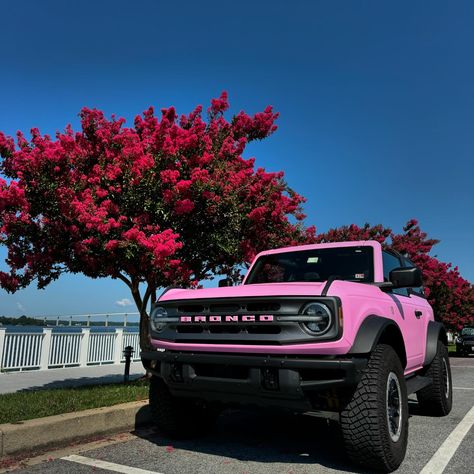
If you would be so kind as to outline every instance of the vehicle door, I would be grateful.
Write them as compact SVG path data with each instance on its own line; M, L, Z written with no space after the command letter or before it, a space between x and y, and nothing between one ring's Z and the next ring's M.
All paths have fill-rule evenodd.
M386 292L387 296L392 300L393 304L394 318L401 330L405 343L405 347L407 358L407 365L406 370L408 371L422 366L425 351L426 337L426 327L425 323L426 315L424 317L420 302L420 298L410 294L409 288L397 288ZM394 252L384 250L383 253L384 280L388 282L390 271L405 266L402 257Z
M408 294L410 299L416 308L415 313L421 324L422 328L422 333L426 338L428 327L428 322L434 320L433 310L425 295L423 286L418 287L408 288ZM403 263L405 267L417 267L414 263L406 257L402 257ZM426 343L424 339L422 347L422 361L423 363L426 351Z

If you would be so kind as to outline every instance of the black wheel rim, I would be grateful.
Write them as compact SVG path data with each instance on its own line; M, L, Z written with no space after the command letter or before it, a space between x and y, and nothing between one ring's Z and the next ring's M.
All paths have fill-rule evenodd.
M401 390L399 380L395 373L390 372L387 379L386 398L387 421L389 434L393 442L397 442L400 438L402 422Z

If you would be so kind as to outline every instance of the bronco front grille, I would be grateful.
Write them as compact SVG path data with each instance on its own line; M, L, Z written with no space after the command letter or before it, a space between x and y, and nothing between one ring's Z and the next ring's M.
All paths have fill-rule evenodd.
M325 303L337 314L339 302L338 298L332 297L288 297L281 296L270 298L235 298L183 301L165 301L157 303L166 309L168 316L161 326L160 331L154 331L152 325L152 338L179 343L207 344L268 345L275 345L305 342L314 342L315 336L308 332L302 323L304 317L301 313L302 308L309 302L317 300ZM335 325L329 332L317 339L335 339L339 334L338 318L334 317Z
M270 325L266 326L262 325L226 325L221 325L211 326L189 325L177 325L176 328L177 333L186 334L192 333L197 334L205 333L214 334L239 334L243 335L248 334L279 334L282 328L278 325Z

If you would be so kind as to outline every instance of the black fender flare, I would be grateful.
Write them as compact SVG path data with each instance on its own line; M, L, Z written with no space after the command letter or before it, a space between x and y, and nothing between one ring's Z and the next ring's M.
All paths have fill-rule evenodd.
M426 342L426 349L424 361L423 365L428 366L433 360L437 352L437 348L438 340L440 340L447 346L448 343L447 338L446 331L443 324L439 322L435 321L429 321L427 329Z
M353 344L349 352L351 354L368 354L372 352L385 334L396 338L396 343L394 348L397 352L403 365L405 368L407 360L403 336L398 324L394 320L384 317L376 315L369 315L364 320L359 328Z

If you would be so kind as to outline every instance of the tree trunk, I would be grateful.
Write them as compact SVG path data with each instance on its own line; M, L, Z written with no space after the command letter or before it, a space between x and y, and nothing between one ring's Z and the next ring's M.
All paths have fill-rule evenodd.
M152 350L151 340L149 327L150 319L147 309L148 302L151 297L151 307L152 309L156 299L156 287L153 283L148 283L143 299L140 293L139 286L140 282L138 279L120 274L116 277L123 281L129 288L137 308L140 315L139 327L140 333L140 349L143 351L148 350Z
M139 326L140 330L140 347L142 351L148 350L152 350L153 348L151 344L151 340L149 328L150 320L149 316L146 310L142 310L140 314L140 322Z
M152 349L150 333L149 327L150 319L146 307L151 294L152 294L153 288L149 284L142 299L139 289L139 282L132 280L130 285L131 293L140 315L139 329L140 331L140 349L143 351Z

